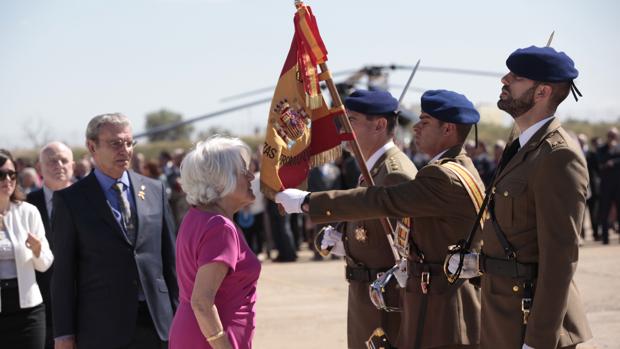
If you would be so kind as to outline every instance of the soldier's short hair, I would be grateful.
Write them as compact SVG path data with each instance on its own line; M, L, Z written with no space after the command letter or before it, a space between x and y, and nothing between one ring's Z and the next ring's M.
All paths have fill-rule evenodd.
M551 86L552 92L550 98L550 102L551 106L555 109L566 99L570 91L571 86L572 82L557 82L553 83L543 83Z

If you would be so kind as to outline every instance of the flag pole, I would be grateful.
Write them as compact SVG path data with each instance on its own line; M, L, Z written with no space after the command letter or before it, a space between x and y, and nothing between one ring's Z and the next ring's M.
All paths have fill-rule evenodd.
M351 125L345 108L341 108L344 112L339 118L346 132L353 134L353 139L349 143L354 156L358 163L364 180L371 186L375 185L372 177L366 165L365 159ZM329 90L333 105L333 108L339 108L343 107L343 103L334 83L326 63L320 63L321 75L327 76L324 80ZM390 221L385 217L381 217L380 221L386 235L396 263L400 262L400 257L398 252L395 247L392 232L394 231Z
M420 61L422 60L419 59L413 69L403 90L400 96L398 101L399 103L399 107L400 107L408 90L412 80L416 73L420 64Z
M551 44L554 36L555 31L552 31L552 32L547 42L546 47L550 47Z

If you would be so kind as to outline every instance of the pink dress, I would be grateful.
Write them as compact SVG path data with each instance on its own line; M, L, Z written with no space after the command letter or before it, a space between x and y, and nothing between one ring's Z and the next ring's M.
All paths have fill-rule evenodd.
M229 271L221 283L215 298L215 303L224 329L234 348L244 349L252 347L252 340L255 328L255 306L257 282L261 267L259 260L246 243L242 233L233 222L224 216L191 208L184 218L178 233L176 249L176 268L179 287L179 306L173 320L170 332L169 349L211 348L200 329L190 303L196 275L199 268L209 263L218 262L223 263L229 267Z

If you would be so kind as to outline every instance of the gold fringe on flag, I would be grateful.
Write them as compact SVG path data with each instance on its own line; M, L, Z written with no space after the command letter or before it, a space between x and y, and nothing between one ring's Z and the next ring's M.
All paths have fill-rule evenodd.
M310 161L311 166L314 167L318 166L334 161L340 157L342 153L341 148L339 146L315 155L311 156Z

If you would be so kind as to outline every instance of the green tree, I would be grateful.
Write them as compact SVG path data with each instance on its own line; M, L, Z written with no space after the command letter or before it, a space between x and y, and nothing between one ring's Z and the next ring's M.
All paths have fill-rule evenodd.
M162 108L161 110L149 113L146 116L146 124L145 126L146 132L152 131L157 128L162 126L169 125L183 121L183 117L181 114ZM166 131L153 133L148 136L150 142L163 141L167 141L190 140L190 136L194 129L193 125L187 124Z

